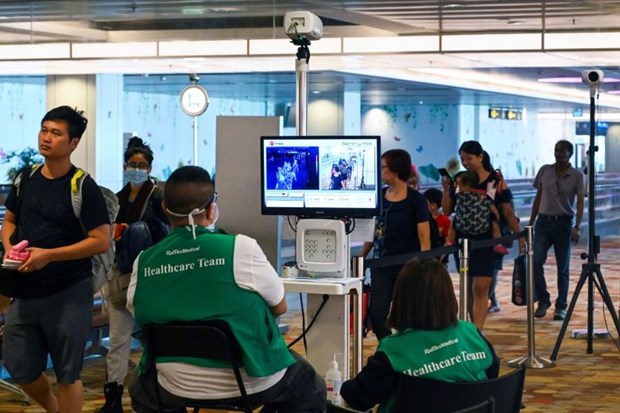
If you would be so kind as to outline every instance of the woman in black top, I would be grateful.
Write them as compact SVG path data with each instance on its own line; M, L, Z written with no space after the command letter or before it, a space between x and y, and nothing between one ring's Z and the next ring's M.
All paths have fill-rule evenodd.
M411 172L411 158L407 151L399 149L386 151L381 157L381 176L387 187L383 189L381 215L378 219L376 231L376 242L380 258L430 250L430 215L427 203L424 197L416 191L408 187L407 180ZM373 330L379 340L392 332L386 327L386 321L392 298L395 282L402 265L397 265L381 268L377 268L372 272L371 283L370 317ZM369 252L371 246L366 244L362 252L363 257Z
M491 164L489 156L478 141L465 141L459 149L461 163L467 170L477 172L480 182L476 189L483 190L494 202L507 224L508 228L516 233L520 231L518 222L512 206L512 195L506 183L495 171ZM469 288L469 311L471 319L481 331L486 319L488 304L488 294L492 281L493 273L498 261L502 256L493 252L493 247L471 250L469 261L468 282ZM444 214L448 215L453 212L454 205L455 191L448 180L443 180L444 192L443 190L442 206ZM520 237L519 242L521 251L525 248L524 240ZM492 238L491 232L484 239Z

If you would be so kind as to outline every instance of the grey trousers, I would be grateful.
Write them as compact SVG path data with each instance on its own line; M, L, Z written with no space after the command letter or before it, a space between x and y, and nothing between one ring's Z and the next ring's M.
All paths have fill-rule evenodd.
M134 319L130 311L126 308L113 305L107 302L106 310L109 317L109 349L106 358L107 382L116 382L122 385L128 372L128 367L131 348L131 342L135 324Z

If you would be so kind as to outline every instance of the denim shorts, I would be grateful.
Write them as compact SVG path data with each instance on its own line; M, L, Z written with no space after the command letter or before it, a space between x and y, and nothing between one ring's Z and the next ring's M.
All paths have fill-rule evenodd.
M57 293L46 297L30 299L15 299L9 308L3 338L4 365L16 384L27 384L33 382L46 370L48 355L50 355L58 383L71 384L80 379L85 347L92 321L93 302L92 279L89 277Z

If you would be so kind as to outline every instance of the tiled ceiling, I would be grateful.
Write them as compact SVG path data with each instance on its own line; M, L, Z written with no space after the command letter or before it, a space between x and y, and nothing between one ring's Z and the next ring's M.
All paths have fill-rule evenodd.
M591 32L620 31L620 0L558 0L536 1L480 0L407 1L359 0L328 1L318 0L287 1L227 0L139 0L133 1L105 0L77 1L48 0L44 1L0 1L0 44L32 44L48 42L132 42L160 40L209 40L284 37L282 16L289 10L309 10L323 20L325 37L372 37L441 34ZM313 56L310 90L324 93L340 93L340 89L360 88L364 103L395 103L427 101L455 104L512 100L515 105L530 101L526 98L466 88L440 79L432 82L421 75L400 75L391 69L405 71L411 68L457 68L462 71L492 76L505 76L506 82L515 77L533 82L540 76L577 76L589 66L585 63L601 57L604 53L576 51L559 55L551 53L500 53L480 59L471 55L424 54L364 56L356 60L357 67L353 70L343 63L342 56ZM214 91L222 88L222 93L271 97L283 102L294 100L293 48L290 59L279 57L224 59L210 59L206 64L185 59L117 61L112 60L73 62L30 62L26 65L14 62L0 62L0 73L77 73L121 72L136 74L132 83L151 83L166 90L173 90L186 82L187 73L198 72ZM620 45L615 49L605 52L604 69L607 77L620 77ZM574 102L562 104L540 99L540 106L573 108ZM559 86L563 88L584 89L583 84ZM227 72L244 72L238 75L219 75ZM605 87L612 90L620 85L610 84Z

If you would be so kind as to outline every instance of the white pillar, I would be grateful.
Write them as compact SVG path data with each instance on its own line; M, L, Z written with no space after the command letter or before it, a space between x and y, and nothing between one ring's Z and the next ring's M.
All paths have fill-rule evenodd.
M98 183L115 191L119 190L122 183L123 147L123 76L116 74L100 74L98 75L72 75L48 76L46 105L48 110L59 106L66 105L82 110L88 121L86 130L72 158L73 164L80 167L89 172Z
M72 156L72 160L73 164L82 168L90 173L95 177L96 169L96 142L95 138L96 134L96 94L95 75L54 75L48 76L47 89L47 111L56 107L65 105L75 107L79 110L84 111L85 116L88 120L88 124L85 132L77 148Z
M124 140L123 119L124 110L123 105L123 75L117 74L97 74L96 79L97 100L96 113L96 128L90 130L96 133L95 145L96 151L96 170L92 171L96 174L98 184L106 187L116 192L121 189L123 180L123 171L122 167L124 163L123 157L125 144Z
M358 87L355 88L358 90L346 90L353 87L345 85L345 90L343 96L343 135L361 135L361 94Z

